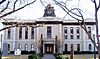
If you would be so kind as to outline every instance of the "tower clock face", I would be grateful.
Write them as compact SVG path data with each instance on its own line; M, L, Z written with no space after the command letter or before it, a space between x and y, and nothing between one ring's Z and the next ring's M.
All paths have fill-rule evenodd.
M52 11L47 11L48 14L52 14Z

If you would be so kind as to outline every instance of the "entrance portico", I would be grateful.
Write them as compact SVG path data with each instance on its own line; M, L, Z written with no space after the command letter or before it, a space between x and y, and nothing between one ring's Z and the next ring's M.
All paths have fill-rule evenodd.
M53 54L54 52L54 44L47 44L43 45L45 46L45 54Z
M43 47L43 54L54 54L55 52L55 43L53 42L44 42Z

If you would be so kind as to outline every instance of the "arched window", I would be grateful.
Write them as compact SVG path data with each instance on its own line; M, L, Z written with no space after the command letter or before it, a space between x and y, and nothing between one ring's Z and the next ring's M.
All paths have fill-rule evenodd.
M77 52L81 51L80 50L80 44L77 44Z
M28 44L25 44L25 51L28 51Z
M92 49L92 47L90 43L89 45L89 51L93 50Z
M19 43L18 48L21 49L21 44L20 45Z
M74 49L74 45L72 43L71 45L71 51L75 50Z
M66 47L69 45L65 44L65 51L66 53L68 48Z
M34 51L34 44L31 44L31 50Z
M8 44L8 51L10 51L10 44Z

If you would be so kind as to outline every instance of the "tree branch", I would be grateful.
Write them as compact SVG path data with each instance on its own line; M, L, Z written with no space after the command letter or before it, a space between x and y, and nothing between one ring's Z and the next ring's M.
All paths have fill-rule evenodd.
M1 2L0 0L0 4L1 4L7 0L2 0Z
M6 7L0 11L0 14L5 11L8 7L10 2L8 0Z
M99 4L97 8L97 12L100 8L100 0L99 0Z
M29 5L34 3L36 0L34 0L34 1L27 4L15 10L13 10L7 13L0 16L0 18L4 17L11 14L24 8Z
M15 10L15 7L18 0L16 0L14 3L13 10Z

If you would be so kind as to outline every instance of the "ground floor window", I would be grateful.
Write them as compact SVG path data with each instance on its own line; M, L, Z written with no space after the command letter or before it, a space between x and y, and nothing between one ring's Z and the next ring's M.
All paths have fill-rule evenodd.
M65 44L65 52L67 52L67 51L68 47L67 49L67 44Z
M31 44L31 50L34 51L34 44Z
M8 51L10 51L10 44L8 44Z
M25 51L28 51L28 44L25 44Z
M89 45L89 48L88 48L90 52L92 49L92 47L90 43Z
M80 49L80 44L77 44L77 50L79 53Z
M19 43L18 48L21 49L21 44L20 45Z

